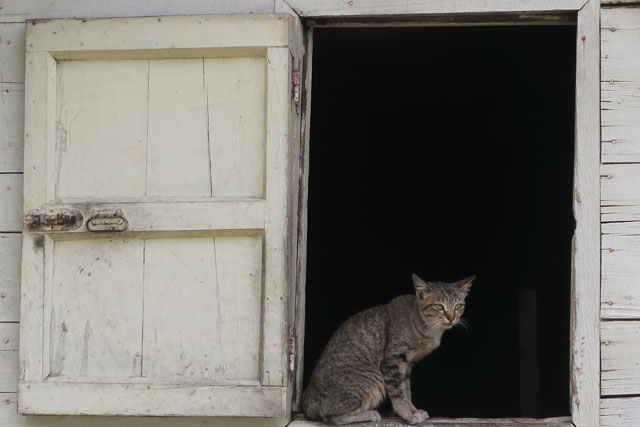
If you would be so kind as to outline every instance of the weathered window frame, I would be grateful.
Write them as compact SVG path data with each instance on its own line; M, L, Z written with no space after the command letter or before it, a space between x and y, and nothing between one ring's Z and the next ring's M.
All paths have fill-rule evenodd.
M313 0L289 0L288 3L299 17L305 20L307 32L301 146L302 153L299 218L296 314L298 348L302 349L304 338L304 292L306 276L306 220L309 144L309 122L312 72L313 26L373 26L502 25L567 23L567 17L577 25L576 53L576 88L574 184L574 216L576 221L572 257L570 350L571 354L571 421L576 427L599 426L600 399L600 170L600 0L486 0L482 1L462 0L428 1L391 0L383 2L365 0L350 2L331 0L320 2ZM297 386L295 408L300 411L300 397L302 382L303 354L299 351L297 357Z

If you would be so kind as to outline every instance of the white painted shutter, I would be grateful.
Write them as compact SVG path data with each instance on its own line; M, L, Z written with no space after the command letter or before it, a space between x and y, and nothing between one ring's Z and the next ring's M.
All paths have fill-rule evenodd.
M290 140L296 116L291 105L291 18L287 15L238 15L86 20L31 21L27 25L24 228L21 322L19 411L24 414L287 416L288 400L287 335L291 245L292 210L291 165L294 156Z

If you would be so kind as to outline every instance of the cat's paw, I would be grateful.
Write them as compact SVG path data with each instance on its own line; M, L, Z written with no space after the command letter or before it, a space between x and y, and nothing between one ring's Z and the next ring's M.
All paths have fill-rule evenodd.
M423 410L417 410L413 415L411 420L410 421L411 424L415 424L424 421L429 418L429 416L427 412Z
M370 417L369 421L373 422L377 422L382 420L382 418L378 411L376 410L367 411L369 412Z

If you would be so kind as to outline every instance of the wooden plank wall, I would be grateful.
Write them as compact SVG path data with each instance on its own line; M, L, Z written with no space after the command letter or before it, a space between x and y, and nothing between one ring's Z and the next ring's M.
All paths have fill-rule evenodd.
M601 12L601 110L602 126L601 141L602 271L601 296L601 426L640 426L640 8L630 7L623 1L607 1Z
M138 0L134 2L127 0L58 0L44 4L39 0L0 0L0 427L71 427L75 426L92 427L171 427L219 426L240 427L280 427L286 425L287 419L263 419L259 418L237 419L224 418L88 417L30 417L17 415L17 403L19 304L22 198L24 103L24 68L25 20L35 18L86 18L194 14L269 13L282 10L281 0L162 0Z

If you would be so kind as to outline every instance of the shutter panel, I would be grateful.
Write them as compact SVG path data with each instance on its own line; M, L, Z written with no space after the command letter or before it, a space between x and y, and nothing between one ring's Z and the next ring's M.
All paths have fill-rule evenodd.
M297 125L291 102L291 17L287 15L240 15L84 20L33 21L27 24L27 42L23 269L22 282L19 411L24 414L169 415L286 417L289 402L287 356L288 307L293 219L291 177L294 144L289 139Z

